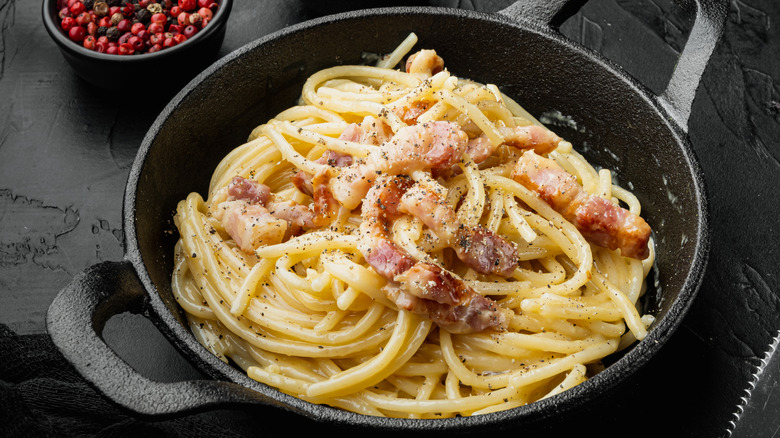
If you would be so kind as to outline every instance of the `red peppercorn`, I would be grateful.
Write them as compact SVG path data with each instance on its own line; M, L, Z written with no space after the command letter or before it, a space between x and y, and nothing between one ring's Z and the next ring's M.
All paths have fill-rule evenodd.
M108 49L108 45L106 42L102 42L98 40L98 41L95 45L95 51L97 51L99 53L106 53L107 49Z
M166 37L163 43L163 48L169 48L174 46L177 44L173 37Z
M153 45L157 45L159 44L161 45L164 41L165 38L162 32L158 32L160 33L155 33L151 34L149 38L149 42Z
M198 28L196 26L192 25L188 25L183 29L182 34L183 35L188 39L194 36L198 32Z
M134 47L129 43L123 43L118 46L118 53L121 55L132 55L135 51Z
M83 46L87 49L90 50L94 50L96 46L96 40L94 36L88 35L84 38L83 42Z
M164 24L153 22L151 23L150 23L147 29L150 33L161 33L165 31L165 29Z
M128 43L133 47L134 51L142 51L145 47L145 42L140 38L136 36L135 36L128 38Z
M201 8L207 8L212 4L210 3L214 3L214 0L198 0L198 6Z
M177 22L181 25L189 24L189 14L186 12L181 12L177 17Z
M164 24L167 22L167 16L163 13L155 13L150 17L150 21L153 23L157 23Z
M110 17L106 16L102 17L101 17L99 21L99 26L104 27L111 27L112 25Z
M76 18L76 22L80 25L84 26L92 22L92 16L87 12L81 12Z
M130 30L134 35L138 35L139 32L146 29L146 27L143 23L137 22L139 23L133 23Z
M171 17L176 17L182 12L183 12L182 8L178 6L174 6L170 8L169 13Z
M76 20L72 17L66 17L62 19L60 24L61 28L65 31L69 31L73 26L77 25L77 24Z
M132 33L128 32L126 32L119 37L117 41L120 45L128 42L129 38L133 36Z
M89 22L87 26L87 32L88 34L93 36L97 34L98 26L95 22Z
M197 1L195 0L178 0L178 5L185 11L191 11L197 8Z
M187 38L184 34L180 33L175 35L174 34L173 39L177 42L175 43L180 44L186 41L187 39Z
M70 12L69 8L66 7L59 9L58 16L61 20L62 19L66 17L71 17L72 15Z
M132 21L128 19L123 19L118 23L117 24L117 28L122 32L129 32L131 29L132 25Z
M69 9L72 15L77 16L81 13L86 11L86 8L84 4L80 1L75 1L70 7L69 5Z
M182 26L177 24L172 24L168 27L168 31L173 34L177 34L181 32L182 28Z
M154 44L148 49L147 53L154 53L163 49L162 45L160 44Z
M86 29L80 26L72 26L68 32L68 35L71 40L75 42L81 43L84 39L87 34Z
M211 10L205 7L203 7L198 10L198 14L202 19L206 19L210 20L213 16L213 14Z

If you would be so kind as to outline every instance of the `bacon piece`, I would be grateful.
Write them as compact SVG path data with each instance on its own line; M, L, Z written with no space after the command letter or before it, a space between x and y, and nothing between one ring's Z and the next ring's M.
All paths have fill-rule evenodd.
M536 125L528 125L530 126L502 127L498 129L504 138L504 144L521 149L532 150L538 154L546 154L557 148L558 144L562 139L553 132L544 127ZM498 145L493 145L486 135L483 134L468 141L466 152L476 163L480 163L492 155Z
M339 139L359 143L373 145L380 145L391 138L393 134L391 127L382 120L371 116L365 116L361 123L353 123L347 126L344 131L340 134Z
M324 225L322 218L317 215L308 207L290 200L285 201L278 201L268 202L265 206L271 215L275 218L285 220L292 225L309 229L316 228Z
M409 56L405 65L405 69L407 73L423 75L429 77L443 70L444 68L444 62L442 58L438 56L435 50L427 49L423 49Z
M315 161L320 164L326 164L332 167L344 167L352 165L354 161L353 156L330 150L326 150L320 158ZM301 169L290 178L294 186L303 193L314 197L314 186L312 180L312 176Z
M433 191L418 183L406 192L402 198L399 210L418 218L435 234L449 246L455 250L456 254L466 265L483 274L494 274L509 278L518 266L516 247L503 238L482 227L468 227L459 220L455 211Z
M622 255L638 259L645 259L649 254L648 242L652 230L642 218L626 209L598 196L588 194L577 182L575 177L567 172L554 161L540 156L529 150L521 156L512 174L514 180L539 194L542 199L569 221L593 244L614 250L620 249Z
M301 228L316 228L329 224L329 216L317 214L308 207L291 201L273 201L269 186L236 175L227 188L228 200L220 204L216 217L222 221L228 233L242 250L251 252L259 246L278 243L282 241L287 233L295 233Z
M350 210L355 209L360 204L379 175L386 174L409 174L418 170L441 169L450 168L461 159L468 140L467 135L454 123L438 121L405 127L399 130L392 138L373 150L365 160L354 162L351 166L336 168L327 168L320 177L328 186L329 192L341 205Z
M503 330L508 326L509 312L490 299L479 294L468 288L461 301L457 304L441 303L431 299L427 299L414 295L395 284L391 284L385 287L385 292L388 298L396 304L398 308L428 317L440 327L452 333L461 334L480 332L487 329Z
M356 163L352 156L334 151L328 150L316 161L321 164L326 164L332 168L341 168L340 172L328 169L313 176L299 170L292 178L292 182L300 191L313 197L317 214L322 216L329 217L334 213L338 203L351 210L358 206L374 180L374 171L363 163ZM371 116L366 116L361 123L352 123L340 134L339 139L349 141L378 146L391 138L393 133L390 127L382 121ZM339 194L338 198L334 193Z
M404 194L414 182L407 176L383 176L369 191L363 204L362 219L360 227L361 237L359 248L365 259L377 273L391 281L385 293L401 308L427 315L443 327L459 333L481 331L488 327L500 329L506 327L506 317L495 303L479 294L454 275L431 263L416 261L393 243L389 236L390 223L402 214L399 207Z
M271 193L270 189L267 185L255 182L239 176L233 178L228 186L228 194L232 199L243 200L256 204L264 204L269 200Z
M408 125L413 125L417 123L417 119L431 107L434 103L434 101L424 99L413 101L405 106L394 108L393 111L402 121Z
M410 174L417 170L442 169L450 168L459 162L466 149L468 138L466 133L455 123L442 121L436 121L409 126L402 128L388 141L384 143L368 157L368 163L375 170L395 174L405 173Z
M246 252L251 252L259 246L280 243L287 232L288 224L286 220L276 218L263 206L259 204L252 204L244 200L224 201L219 208L223 210L222 222L225 229L240 249Z

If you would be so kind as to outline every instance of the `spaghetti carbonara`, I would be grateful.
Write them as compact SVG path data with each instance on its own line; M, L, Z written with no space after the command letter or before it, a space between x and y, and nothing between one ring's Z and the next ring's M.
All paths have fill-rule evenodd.
M433 49L410 53L417 39L414 34L375 65L338 66L317 72L304 84L299 104L253 130L247 142L231 151L215 169L206 199L194 192L179 203L174 220L181 236L176 246L172 288L198 341L225 362L232 361L258 381L305 400L373 416L428 418L475 415L516 407L551 396L579 384L603 368L601 359L645 337L653 317L643 314L639 303L654 256L649 226L639 217L640 205L633 194L615 184L610 170L594 168L567 142L545 127L497 88L454 76Z

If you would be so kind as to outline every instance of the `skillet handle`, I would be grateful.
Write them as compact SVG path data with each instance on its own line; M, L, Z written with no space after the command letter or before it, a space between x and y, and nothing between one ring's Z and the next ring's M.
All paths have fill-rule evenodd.
M694 0L696 7L695 21L666 88L657 98L659 105L663 107L680 130L687 134L692 105L704 71L723 31L730 2L723 0ZM530 22L557 31L564 21L576 13L588 0L519 0L498 13L516 20ZM689 3L689 0L677 0L681 3Z
M64 356L89 383L114 403L143 415L162 417L201 411L211 408L255 404L270 404L261 394L233 383L209 380L194 380L169 383L152 381L138 373L114 352L101 337L106 322L114 315L128 311L141 314L147 295L130 261L117 262L106 262L92 266L77 276L54 299L47 312L47 330L54 343Z

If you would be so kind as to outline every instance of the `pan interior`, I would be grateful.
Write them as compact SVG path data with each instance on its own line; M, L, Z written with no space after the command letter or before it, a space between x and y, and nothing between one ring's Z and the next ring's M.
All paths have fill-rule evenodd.
M701 195L697 174L680 136L668 124L643 89L588 52L544 32L526 29L493 16L431 9L415 10L396 8L377 13L348 14L298 26L249 45L223 59L186 88L168 107L152 128L138 156L128 188L126 220L128 251L136 254L151 292L150 300L153 311L165 319L169 333L179 337L184 331L183 318L170 290L173 247L177 238L172 218L177 202L194 190L205 195L213 169L230 150L246 141L251 129L296 103L305 78L323 68L339 64L364 63L365 52L388 53L412 31L420 38L416 48L435 48L452 74L485 83L493 83L568 140L594 164L616 170L620 184L635 191L643 205L642 214L654 229L658 263L650 282L645 302L662 324L667 313L677 318L677 296L691 293L688 280L699 243ZM189 357L208 354L203 351L183 351Z

